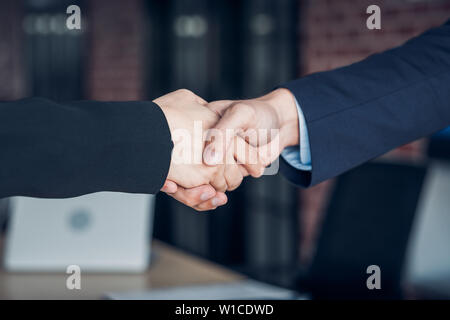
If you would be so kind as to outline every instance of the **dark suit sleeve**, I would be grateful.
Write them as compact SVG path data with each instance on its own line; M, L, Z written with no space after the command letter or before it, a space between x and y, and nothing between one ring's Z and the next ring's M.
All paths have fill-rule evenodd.
M164 114L158 106L150 102L105 102L87 101L71 102L62 104L39 98L31 98L18 101L0 103L0 197L14 196L18 195L35 197L58 198L72 197L99 191L116 191L134 193L156 193L161 187L166 177L170 163L172 147L171 135Z
M283 85L295 95L305 116L310 140L312 172L304 172L294 169L282 160L281 169L292 182L305 186L313 185L342 173L399 146L428 135L450 125L450 20L442 26L431 30L394 49L378 54L373 55L362 61L343 68L311 75Z

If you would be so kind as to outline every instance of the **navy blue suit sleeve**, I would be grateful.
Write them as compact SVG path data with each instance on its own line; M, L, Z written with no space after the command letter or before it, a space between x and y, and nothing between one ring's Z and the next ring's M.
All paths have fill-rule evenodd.
M0 198L10 196L26 196L52 198L72 197L99 191L117 191L135 193L156 193L161 187L166 177L170 164L172 145L171 136L165 116L158 106L149 102L107 102L85 101L58 103L38 98L31 98L18 101L0 103Z
M282 85L292 92L301 106L306 120L310 141L312 172L304 172L294 169L281 159L281 169L290 181L303 186L310 186L338 175L401 145L431 134L450 125L450 20L442 26L432 29L396 48L371 56L360 62L331 71L314 74Z

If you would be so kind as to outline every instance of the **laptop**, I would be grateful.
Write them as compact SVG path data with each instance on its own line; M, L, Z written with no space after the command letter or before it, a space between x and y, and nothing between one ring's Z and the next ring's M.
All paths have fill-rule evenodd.
M11 271L20 271L33 272L37 271L56 272L66 272L67 267L71 265L78 265L82 272L142 272L149 266L151 232L152 228L154 197L149 195L102 192L69 199L40 199L24 197L16 197L12 199L11 210L12 215L7 234L7 241L4 262L6 268Z

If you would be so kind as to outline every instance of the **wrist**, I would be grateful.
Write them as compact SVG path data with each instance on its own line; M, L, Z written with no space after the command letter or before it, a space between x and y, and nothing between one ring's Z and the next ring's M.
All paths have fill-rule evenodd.
M168 127L171 134L172 136L172 133L175 128L176 127L174 122L176 118L174 114L174 110L173 109L165 105L156 99L157 100L151 101L154 103L160 108L164 115L167 122Z
M275 90L268 95L269 103L273 108L277 115L280 123L280 137L284 147L293 146L299 144L299 126L298 111L294 96L288 89L280 88Z

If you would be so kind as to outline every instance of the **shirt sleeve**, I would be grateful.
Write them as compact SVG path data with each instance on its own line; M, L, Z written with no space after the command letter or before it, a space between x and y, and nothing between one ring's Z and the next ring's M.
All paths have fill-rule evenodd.
M304 115L302 110L296 98L294 97L298 113L299 123L299 146L291 146L286 148L282 151L281 155L288 164L295 168L299 170L306 171L312 171L311 159L310 146L308 132Z

